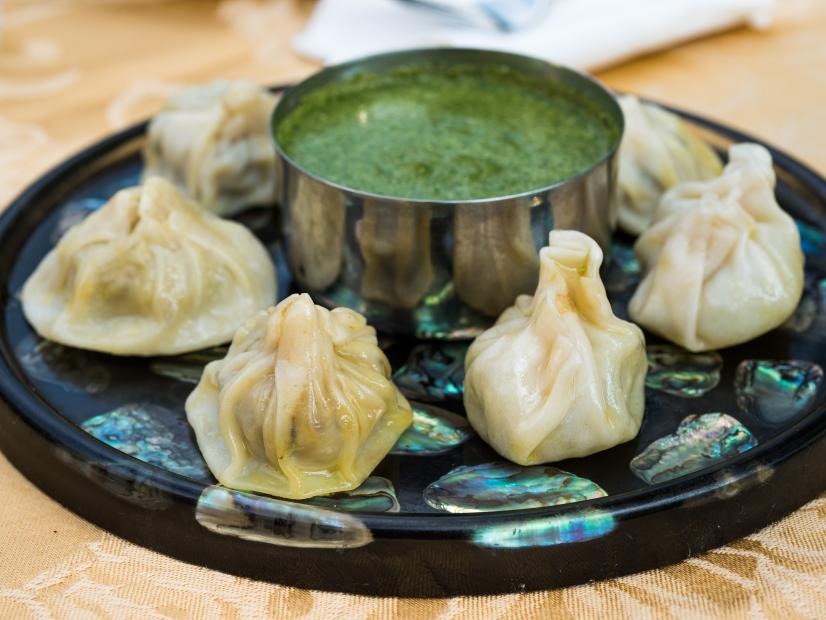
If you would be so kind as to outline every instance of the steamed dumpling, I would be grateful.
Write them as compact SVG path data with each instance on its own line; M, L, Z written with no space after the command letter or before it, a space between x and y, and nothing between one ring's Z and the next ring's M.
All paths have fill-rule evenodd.
M260 242L243 226L216 217L185 198L174 186L160 178L149 178L143 185L119 191L107 204L70 229L40 264L22 289L23 310L28 320L41 336L65 345L115 354L149 356L193 351L229 341L238 327L248 318L276 301L276 275L272 260Z
M253 205L273 205L275 198L275 151L269 128L270 117L277 99L252 81L216 82L190 88L170 98L150 123L144 152L145 176L162 175L208 210L223 216L231 215Z
M411 408L390 379L390 364L377 344L376 332L359 313L345 308L330 310L315 305L308 294L295 294L247 322L236 334L226 358L208 364L198 386L186 402L186 411L207 464L218 480L227 487L298 499L357 488L387 454L412 420Z
M720 177L709 181L685 183L674 188L663 197L652 226L637 241L635 249L645 275L629 305L630 316L635 322L691 351L702 351L730 346L750 340L782 324L794 311L802 295L804 262L798 230L792 218L781 209L774 196L775 178L770 152L755 143L732 146L729 152L730 161Z
M551 231L549 245L541 250L539 283L534 296L523 295L501 315L496 324L473 341L467 355L464 400L468 418L479 434L502 456L523 466L589 455L632 439L639 431L644 411L644 381L647 370L644 336L639 328L614 316L598 271L604 257L597 243L583 233L572 231Z
M669 189L680 182L710 179L718 175L722 169L720 159L709 145L693 133L679 117L653 104L640 102L635 96L623 96L618 99L625 117L625 131L619 153L619 194L618 217L620 226L629 233L637 235L643 232L650 224L661 196Z

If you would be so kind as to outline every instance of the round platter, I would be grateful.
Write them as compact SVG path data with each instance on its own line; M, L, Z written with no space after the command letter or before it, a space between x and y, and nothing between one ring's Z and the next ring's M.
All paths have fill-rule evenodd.
M752 342L716 353L691 356L648 335L649 364L644 422L638 438L605 452L544 467L522 468L504 463L466 424L461 403L465 343L424 342L382 335L379 340L394 367L396 382L415 404L415 424L359 491L297 503L217 487L201 459L182 408L205 363L223 354L221 348L172 358L119 358L66 348L40 339L24 321L18 297L22 284L65 229L105 202L116 191L139 181L144 123L111 136L60 165L24 192L0 218L0 449L30 480L77 514L124 538L185 561L236 574L299 587L378 595L435 596L513 592L569 585L664 565L725 543L775 521L826 489L826 394L821 386L826 356L826 180L774 148L780 204L798 220L806 258L806 290L798 311L784 326ZM616 313L621 317L640 275L629 238L618 236L603 275ZM277 240L277 211L258 209L237 217L263 239L278 262L282 298L291 288ZM701 118L679 113L721 151L732 142L756 140Z

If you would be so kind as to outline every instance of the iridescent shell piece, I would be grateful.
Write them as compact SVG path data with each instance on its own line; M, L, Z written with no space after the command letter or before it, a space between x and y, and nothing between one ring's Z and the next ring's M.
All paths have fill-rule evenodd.
M800 235L801 247L806 259L806 267L812 267L821 271L826 271L826 237L822 231L804 223L799 220L795 220Z
M550 466L538 466L524 467L503 461L478 465L458 467L428 486L424 492L425 502L434 509L454 513L466 513L510 510L551 506L582 501L607 496L606 492L592 481Z
M464 373L464 361L469 343L447 342L443 343L424 344L414 347L407 361L394 375L394 381L404 395L412 399L433 402L449 399L460 399L463 393Z
M641 267L632 247L621 242L615 240L610 247L605 267L603 280L607 291L614 293L619 293L625 291L638 283L640 279Z
M647 483L654 484L670 480L710 466L723 459L749 450L757 445L757 440L747 428L736 419L724 413L709 413L701 415L690 415L683 420L674 434L667 435L653 442L631 461L630 466L632 472Z
M792 360L745 360L738 365L735 381L736 401L741 410L754 415L767 423L778 424L785 422L810 409L823 379L823 369L818 365L811 362Z
M421 404L412 403L413 411L413 423L402 435L390 453L398 455L429 456L442 454L455 448L467 441L474 433L466 418L440 408Z
M692 353L672 345L660 344L647 346L647 354L649 366L646 382L647 387L673 395L688 398L696 398L702 396L716 387L719 383L723 360L718 352Z
M200 453L194 443L189 427L184 418L162 407L150 404L129 404L107 413L96 416L84 422L81 426L84 430L101 441L114 448L147 463L166 469L195 480L209 482L213 480Z
M314 506L286 501L228 489L218 486L208 486L203 491L197 503L195 516L198 523L207 529L216 533L248 540L282 546L304 548L324 548L343 549L363 546L373 541L372 534L362 521L355 516L344 512L337 512Z
M301 503L330 509L351 512L399 512L400 508L395 489L392 483L385 478L377 476L371 476L360 486L354 490L326 496L320 496L305 500Z

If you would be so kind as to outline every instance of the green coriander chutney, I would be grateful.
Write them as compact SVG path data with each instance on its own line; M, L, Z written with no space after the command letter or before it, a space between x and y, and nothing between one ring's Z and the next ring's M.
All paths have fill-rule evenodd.
M287 156L311 174L355 190L400 198L453 201L501 197L539 189L584 172L608 154L617 139L617 130L593 103L557 83L532 77L504 66L475 67L468 65L409 65L383 75L363 73L321 87L307 94L275 129L276 142Z

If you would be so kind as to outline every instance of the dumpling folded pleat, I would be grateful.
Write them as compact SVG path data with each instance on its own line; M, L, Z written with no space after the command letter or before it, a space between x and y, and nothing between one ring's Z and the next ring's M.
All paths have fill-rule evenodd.
M640 102L635 96L623 96L618 99L625 118L625 129L622 143L619 150L619 172L618 177L619 191L618 218L620 227L634 235L641 234L650 224L660 198L666 191L680 182L710 179L720 174L722 167L719 157L709 145L691 131L679 117L654 104Z
M239 326L249 317L274 303L276 294L276 272L270 256L258 240L243 226L220 219L186 199L174 186L160 178L149 178L143 185L119 191L109 202L68 231L25 283L22 293L24 315L41 336L65 345L121 355L163 355L193 351L229 341Z
M802 295L804 275L804 259L795 222L777 203L774 193L776 181L770 153L758 144L742 144L730 147L728 164L720 177L706 182L684 183L674 188L663 197L652 226L636 241L635 250L645 274L629 305L630 316L635 322L691 351L703 351L735 345L752 339L782 324L794 311Z
M500 317L494 326L476 338L467 353L464 402L469 420L478 433L502 456L523 466L589 455L632 439L639 432L644 410L644 381L647 370L644 336L639 328L614 316L599 274L603 254L596 242L582 233L571 231L552 231L548 247L541 249L539 283L534 296L522 295Z
M237 332L226 358L208 364L198 386L185 403L187 415L209 468L221 483L235 489L254 491L292 499L298 499L354 489L359 486L386 455L412 421L412 409L390 379L390 364L377 344L376 332L359 313L345 308L330 310L315 305L308 294L295 294L250 320Z
M144 152L145 176L159 175L165 177L205 208L222 216L232 215L250 206L275 204L275 150L269 127L270 118L277 98L253 82L243 81L217 81L206 85L192 87L170 98L149 124Z

